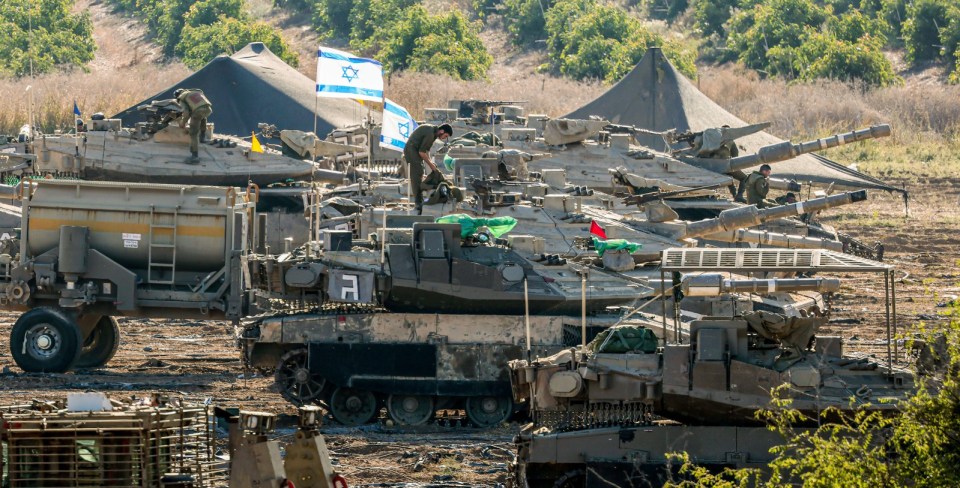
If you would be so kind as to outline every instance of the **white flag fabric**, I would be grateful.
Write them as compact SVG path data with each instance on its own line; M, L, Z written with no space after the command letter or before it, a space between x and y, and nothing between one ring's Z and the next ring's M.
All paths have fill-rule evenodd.
M383 72L381 63L371 59L358 57L346 52L321 46L318 50L317 79L316 83L317 96L326 97L348 98L381 102L383 98Z
M417 125L406 109L388 99L385 99L384 108L382 119L382 126L379 145L383 148L390 149L402 152L409 137Z

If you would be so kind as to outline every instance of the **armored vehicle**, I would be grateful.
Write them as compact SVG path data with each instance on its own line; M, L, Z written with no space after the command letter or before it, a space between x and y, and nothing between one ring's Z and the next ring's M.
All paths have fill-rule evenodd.
M696 461L719 466L760 466L771 458L769 450L783 439L760 432L754 412L768 406L774 390L814 424L860 408L896 412L898 403L915 389L912 373L894 367L895 312L887 315L887 357L885 363L872 356L845 353L841 338L816 334L829 317L828 308L823 314L789 318L766 312L751 312L673 324L672 331L665 321L658 338L650 328L613 326L584 347L570 349L550 357L510 363L516 401L530 399L535 425L519 436L518 486L597 486L602 476L608 484L627 485L642 475L663 483L670 452L685 451ZM880 263L823 250L776 251L767 249L747 250L674 249L665 251L660 265L667 272L712 272L687 276L680 285L685 295L717 294L725 290L752 290L755 294L775 289L814 290L828 294L839 289L839 279L735 280L715 272L747 269L781 273L805 268L808 272L878 273L885 276L889 312L894 294L890 278L893 268Z
M237 320L245 314L241 266L252 241L255 195L235 188L53 180L27 180L19 186L22 209L20 237L0 241L0 300L5 308L24 311L11 330L10 348L15 362L27 372L61 372L77 367L97 367L108 363L118 348L120 331L114 316L229 319Z
M199 149L199 163L190 161L189 132L172 123L181 115L176 100L164 100L140 108L148 114L147 120L132 128L121 128L119 119L90 120L89 130L63 135L43 135L12 145L18 154L33 156L0 169L12 174L67 176L90 180L191 184L246 187L249 182L263 186L290 178L337 182L343 182L343 173L326 169L313 162L299 157L319 156L325 150L350 150L343 147L327 148L328 143L299 134L290 134L286 141L296 141L287 152L291 157L262 144L255 152L251 141L214 134L212 124L208 124Z
M408 231L394 230L383 248L352 240L348 232L327 231L323 242L328 249L318 253L306 246L299 253L259 259L250 276L258 293L257 306L270 311L267 318L257 318L247 323L239 338L249 365L274 369L279 391L293 403L323 401L338 421L351 426L373 420L384 402L391 419L403 425L427 422L438 408L464 408L474 425L496 425L513 413L506 363L522 356L524 350L555 351L618 321L622 313L605 307L637 305L653 291L641 282L595 272L587 283L588 268L572 263L537 263L502 245L486 245L462 236L460 224L416 223ZM535 343L528 341L527 329L541 334ZM286 304L292 304L291 314L275 315Z

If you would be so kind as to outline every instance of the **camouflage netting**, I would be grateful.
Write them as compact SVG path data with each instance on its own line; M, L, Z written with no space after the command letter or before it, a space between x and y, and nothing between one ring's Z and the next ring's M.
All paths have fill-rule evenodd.
M314 110L317 103L317 133L322 138L335 128L359 124L368 111L365 107L350 99L315 97L315 81L285 63L260 42L254 42L230 56L219 56L195 73L162 91L113 116L122 120L123 126L129 127L145 119L136 107L156 100L172 98L176 88L201 88L213 104L213 115L209 118L218 134L248 137L255 131L259 132L257 124L262 122L275 125L280 129L293 129L309 132L314 131Z
M698 131L721 126L741 127L748 124L725 110L702 93L686 78L673 67L658 48L651 48L633 70L601 96L564 117L585 119L595 115L615 123L660 132L672 129ZM836 187L878 189L893 191L902 191L874 178L848 168L816 154L807 154L794 159L774 164L773 172L775 177L794 179L801 183L812 183L824 186L834 183ZM737 143L742 147L741 155L755 152L762 146L783 142L765 131L740 138ZM655 136L637 136L640 143L659 150L665 150L663 139Z

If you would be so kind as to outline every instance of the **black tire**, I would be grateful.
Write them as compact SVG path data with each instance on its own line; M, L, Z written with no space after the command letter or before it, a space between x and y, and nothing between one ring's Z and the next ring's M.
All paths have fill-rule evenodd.
M110 316L102 316L98 321L87 339L83 342L79 358L75 364L75 368L93 368L102 367L114 357L120 344L120 332L117 320Z
M81 349L81 340L79 328L68 316L61 311L49 308L36 308L21 315L12 328L10 344L11 353L18 366L25 372L61 373L70 370L78 360Z

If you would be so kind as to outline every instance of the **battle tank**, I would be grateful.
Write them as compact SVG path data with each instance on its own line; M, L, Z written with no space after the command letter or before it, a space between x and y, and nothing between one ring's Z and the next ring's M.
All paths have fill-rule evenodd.
M266 369L273 367L280 392L293 403L323 401L341 423L356 424L372 420L385 400L390 418L405 425L426 422L438 404L462 404L474 424L488 426L506 418L513 403L506 403L505 361L521 354L525 315L542 335L537 351L556 350L569 343L577 323L589 322L588 336L622 319L613 307L637 307L654 295L646 275L632 273L634 258L628 253L608 253L629 260L629 269L589 252L578 260L543 256L543 238L521 235L484 241L461 233L461 225L425 222L423 217L386 214L382 206L369 220L379 220L374 242L353 241L353 231L324 231L322 252L316 243L277 258L265 256L258 260L251 274L263 308L275 312L277 304L292 304L293 311L320 310L255 320L246 325L240 339L248 365ZM700 232L715 233L727 225L750 222L792 210L788 207L758 213L739 211L713 221L691 224ZM821 199L811 205L829 205L863 198L863 192ZM730 308L730 299L710 310ZM371 354L385 359L377 362L368 361Z
M703 319L660 329L616 325L586 346L567 350L550 357L515 361L510 364L516 400L530 399L534 423L517 438L519 454L514 470L516 486L628 486L639 481L659 487L672 473L668 454L686 451L697 464L713 467L762 467L773 458L769 449L784 441L761 426L753 413L768 406L774 389L814 426L860 408L893 413L914 388L913 374L892 366L900 351L889 351L896 328L895 314L888 314L888 353L885 363L871 356L845 353L841 338L819 335L818 330L829 319L829 309L822 314L793 319L762 312ZM870 272L884 274L889 283L892 267L827 251L798 251L790 258L774 250L666 250L661 266L668 271L746 268L786 271L802 267L811 272ZM736 289L762 293L771 286L831 293L839 288L839 280L830 278L783 280L732 280L718 273L686 277L681 285L684 294L711 294ZM894 292L887 288L888 308Z
M139 123L133 128L121 128L119 119L104 119L100 116L90 122L89 130L60 135L41 135L10 145L21 158L3 168L6 173L18 175L49 175L94 180L137 182L193 184L246 187L250 182L262 186L292 178L341 183L345 177L343 173L326 169L314 162L300 157L313 157L350 148L319 140L311 134L289 131L283 146L288 155L264 145L254 152L251 141L213 133L213 125L209 123L199 149L199 163L189 161L189 132L173 123L180 117L180 109L175 100L161 100L139 107L146 115L147 121Z

